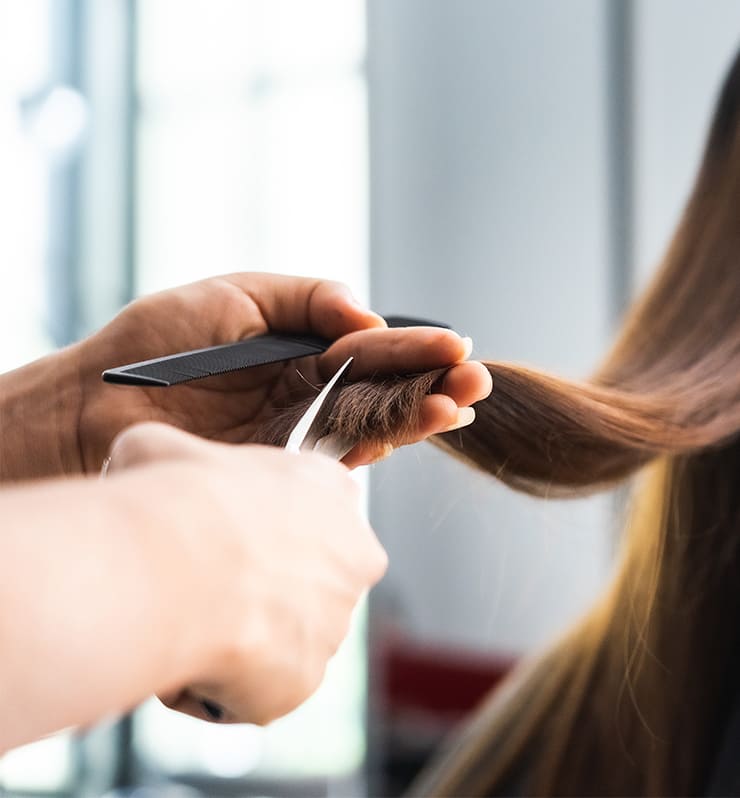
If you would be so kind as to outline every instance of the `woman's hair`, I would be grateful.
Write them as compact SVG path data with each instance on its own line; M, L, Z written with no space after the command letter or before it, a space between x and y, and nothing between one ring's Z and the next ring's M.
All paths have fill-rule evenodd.
M566 636L512 681L504 701L494 696L439 764L415 788L436 795L537 794L688 795L704 790L740 685L740 54L722 89L701 168L682 219L653 284L631 312L611 353L589 382L571 382L514 364L488 362L495 386L491 397L477 405L474 425L439 437L441 447L519 490L542 496L579 495L617 484L645 466L615 579L595 606ZM340 396L330 429L348 436L361 429L366 440L391 441L404 434L404 420L413 419L438 373L355 383Z

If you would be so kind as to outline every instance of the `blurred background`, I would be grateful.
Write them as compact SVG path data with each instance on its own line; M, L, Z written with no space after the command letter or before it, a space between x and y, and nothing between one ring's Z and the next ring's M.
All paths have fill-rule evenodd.
M381 312L416 315L446 322L475 340L477 356L528 362L570 376L583 376L599 361L628 301L655 269L691 185L718 84L740 39L740 1L731 0L180 0L0 0L0 370L5 371L90 333L138 294L224 272L255 269L340 279ZM154 702L83 735L60 735L12 752L0 760L0 784L11 795L397 795L429 755L518 658L541 647L588 606L608 578L623 504L614 495L580 502L538 502L511 493L423 445L399 453L370 471L368 497L372 521L390 553L391 566L313 700L269 729L215 727L170 713Z

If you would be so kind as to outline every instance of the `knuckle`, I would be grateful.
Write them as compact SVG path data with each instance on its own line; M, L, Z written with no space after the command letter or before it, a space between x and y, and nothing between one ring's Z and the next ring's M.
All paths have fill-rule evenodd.
M385 549L380 543L371 530L372 542L368 555L365 560L366 566L366 572L371 584L377 583L384 575L388 569L389 561L388 555Z
M379 580L386 572L389 565L389 558L386 550L379 543L376 547L375 562L375 573Z
M120 468L164 460L180 460L197 461L208 457L220 444L204 441L173 426L161 422L149 421L136 424L121 432L114 440L110 448L111 467Z
M312 666L307 669L306 676L303 687L304 697L301 702L307 699L317 691L323 682L326 670L327 659L321 659L314 662Z
M346 469L334 459L318 451L303 452L304 461L311 464L312 468L320 469L329 473L333 473L338 476L342 474Z
M450 350L457 345L457 336L449 330L438 328L431 328L429 332L429 346L442 352L449 357Z
M116 466L121 467L150 459L156 448L154 438L159 432L158 427L162 426L152 422L146 422L131 426L119 433L113 441L110 448L110 455Z
M319 479L330 489L353 496L359 493L359 485L352 477L350 471L338 461L319 452L308 452L302 454L300 458L308 474L312 475L314 479Z
M265 725L290 713L310 698L320 685L323 675L317 676L314 668L304 668L299 677L294 678L291 687L282 691L269 705L264 707L261 712L260 725Z
M361 495L361 488L359 483L349 475L349 471L341 475L341 488L346 494L355 504Z
M355 599L349 602L344 610L334 624L333 636L328 645L327 654L329 658L333 657L337 652L349 633L352 623L353 611L360 596L358 595L351 598Z
M333 294L340 293L345 295L350 293L350 290L347 284L341 281L331 280L320 280L317 287L326 292L326 294Z
M258 709L253 709L246 714L244 720L251 724L262 727L266 726L279 717L280 717L280 714L271 709L263 708L256 708Z

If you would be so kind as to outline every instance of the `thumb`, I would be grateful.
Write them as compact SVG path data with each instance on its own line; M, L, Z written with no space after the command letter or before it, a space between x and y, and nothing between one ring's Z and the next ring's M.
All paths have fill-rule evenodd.
M104 474L138 466L164 461L202 458L206 444L201 438L166 424L157 422L146 422L133 425L120 432L112 442L103 470Z

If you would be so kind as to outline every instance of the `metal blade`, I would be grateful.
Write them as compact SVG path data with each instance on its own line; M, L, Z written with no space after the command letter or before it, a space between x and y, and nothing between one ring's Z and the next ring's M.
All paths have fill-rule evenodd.
M289 451L298 452L305 449L312 449L318 440L322 429L331 412L343 385L350 366L354 357L350 357L340 368L327 383L298 422L291 433L285 448Z

